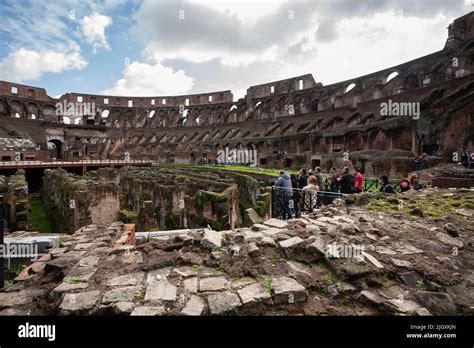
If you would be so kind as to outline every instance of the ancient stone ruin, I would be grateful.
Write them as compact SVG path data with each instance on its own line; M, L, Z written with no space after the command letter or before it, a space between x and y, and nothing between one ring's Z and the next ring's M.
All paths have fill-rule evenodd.
M26 181L24 170L20 170L10 177L0 176L0 195L4 196L5 212L8 223L6 227L10 230L20 230L25 229L28 225L29 214L28 193L28 185Z
M154 168L142 169L126 168L115 170L103 168L86 176L70 175L64 170L46 170L40 195L57 226L57 231L72 232L81 226L89 224L104 224L120 220L126 223L134 223L142 231L153 229L167 230L185 228L193 228L209 225L218 230L243 226L245 217L245 209L255 208L262 218L269 216L269 193L260 192L259 182L251 177L243 174L213 170L200 170L172 168ZM70 208L72 200L75 208Z
M6 214L4 225L7 244L37 246L38 259L9 260L5 287L0 290L0 315L387 315L474 315L474 168L461 158L464 150L474 148L474 11L457 19L448 27L448 37L442 50L393 67L325 86L309 74L248 87L245 97L235 101L230 90L191 95L134 97L68 93L52 99L45 89L0 80L0 194ZM361 168L365 177L362 191L354 194L331 189L332 168ZM298 188L297 169L322 169L320 190L307 195L316 199L312 205ZM290 198L275 193L280 169L295 176ZM65 112L67 103L94 105L94 113L73 117ZM381 175L386 175L395 193L380 192ZM290 218L276 215L282 204L290 211ZM423 153L423 168L415 168L414 157ZM412 186L405 193L399 188L404 177ZM393 105L412 109L407 116Z
M424 193L414 192L389 200L383 194L375 193L341 199L303 218L288 220L270 219L247 228L239 228L218 232L208 228L186 229L156 232L136 232L133 224L116 223L84 226L63 240L60 245L23 270L6 293L0 293L1 314L176 315L280 315L294 314L317 315L432 315L473 314L473 292L472 213L474 202L474 191L465 189L435 190ZM438 210L428 211L422 209L431 201L436 201ZM442 214L449 216L449 223L443 218ZM400 202L407 205L400 209Z

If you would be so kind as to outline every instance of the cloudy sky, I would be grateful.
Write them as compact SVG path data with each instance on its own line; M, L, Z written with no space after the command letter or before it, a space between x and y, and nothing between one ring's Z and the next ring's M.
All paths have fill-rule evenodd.
M0 0L0 80L12 81L46 88L51 97L72 91L88 93L136 96L178 95L231 89L235 99L242 97L249 86L308 73L312 73L316 81L328 84L368 73L407 61L442 49L447 36L446 26L455 18L474 10L474 0L294 0L290 1L268 0L213 1L104 0Z

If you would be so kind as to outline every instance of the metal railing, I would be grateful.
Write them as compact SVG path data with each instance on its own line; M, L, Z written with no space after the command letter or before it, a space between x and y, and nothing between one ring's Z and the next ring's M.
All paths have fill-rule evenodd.
M363 188L362 190L366 192L369 191L379 191L380 187L380 183L378 179L374 178L376 179L363 179ZM394 190L398 189L400 184L400 180L398 179L393 179L389 180L390 184Z
M318 208L324 205L332 203L334 199L342 197L341 193L322 191L315 193L309 191L298 189L288 189L280 187L272 186L271 201L272 217L279 218L284 220L292 218L296 218L300 217L302 213L309 213L313 212L313 209Z

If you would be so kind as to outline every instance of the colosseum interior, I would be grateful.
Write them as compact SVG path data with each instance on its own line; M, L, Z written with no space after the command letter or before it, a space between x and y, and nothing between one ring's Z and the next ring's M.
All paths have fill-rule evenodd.
M10 272L5 292L0 291L0 313L8 315L44 314L197 315L446 315L474 313L473 211L474 207L474 170L461 170L459 155L468 148L474 150L474 11L449 24L444 49L407 62L325 86L310 73L248 87L244 98L236 100L230 90L188 95L141 97L102 95L72 92L53 99L44 88L0 80L0 195L4 196L6 240L33 238L42 250L40 260L25 264L19 273ZM342 195L326 204L287 221L274 216L273 185L281 169L293 173L301 168L321 168L325 175L334 167L360 168L368 179L385 175L396 181L415 172L413 158L424 153L429 168L439 168L418 172L421 181L430 179L423 190L392 195L376 192ZM255 166L234 166L218 162L219 152L227 149L256 151ZM380 107L397 103L419 105L419 115L383 115ZM340 257L328 249L333 244L363 246L363 260ZM46 227L37 223L39 211L47 217ZM79 117L76 111L83 105L88 105Z
M149 159L161 163L194 164L200 160L213 161L217 156L217 151L226 147L257 149L259 166L274 168L293 168L321 166L325 171L343 160L343 152L349 152L354 165L361 166L368 175L405 174L411 165L413 155L419 153L443 159L451 158L453 152L474 147L472 104L473 38L472 26L473 14L468 14L451 23L444 49L408 62L363 76L325 86L318 82L309 74L249 87L245 97L235 101L230 90L196 95L147 97L141 98L68 93L57 99L51 98L44 89L0 80L0 116L2 120L0 137L7 142L18 138L21 142L21 157L27 160L46 160L51 158L47 143L55 144L54 158L70 160L87 159L122 159L128 152L132 158ZM421 103L421 115L419 121L409 117L387 117L380 114L380 104L389 100ZM89 103L95 106L94 114L72 119L67 116L67 108L61 107L62 114L58 114L58 105ZM16 149L8 151L0 149L2 161L13 160Z

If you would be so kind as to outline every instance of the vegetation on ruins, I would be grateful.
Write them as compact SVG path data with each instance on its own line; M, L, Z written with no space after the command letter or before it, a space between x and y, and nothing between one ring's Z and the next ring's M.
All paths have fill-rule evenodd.
M36 231L43 233L51 233L53 230L53 226L51 221L42 204L41 199L37 196L31 196L29 200L31 211L31 228Z

